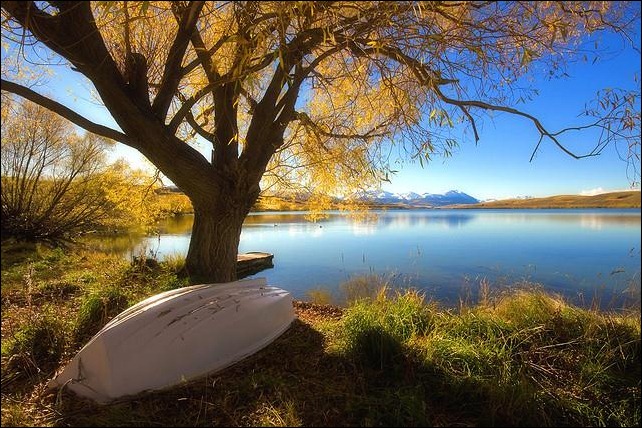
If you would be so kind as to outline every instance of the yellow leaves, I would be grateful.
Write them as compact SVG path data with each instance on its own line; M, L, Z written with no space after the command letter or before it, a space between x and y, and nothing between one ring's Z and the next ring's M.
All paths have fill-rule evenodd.
M110 216L105 220L105 224L111 227L116 227L132 225L144 225L152 223L167 212L186 209L184 198L159 198L155 191L159 186L153 177L141 170L134 170L124 162L116 162L103 171L96 180L96 185L100 187L102 193L111 206Z
M521 59L520 64L522 67L526 67L529 65L533 58L533 54L532 53L529 49L525 48L524 48L522 52L522 56Z
M127 13L125 13L125 2L97 2L94 6L96 10L96 22L109 51L123 73L127 70L126 62L127 50L144 55L148 66L147 75L149 82L153 84L160 83L168 53L177 31L178 25L168 4L161 2L141 2L127 1ZM130 42L128 47L127 38Z
M118 13L122 10L119 6L119 2L113 1L96 1L95 4L97 9L103 13L101 14L114 14Z
M2 135L3 202L13 206L17 221L24 214L38 236L54 238L61 234L73 233L100 225L114 227L130 222L145 221L152 216L144 204L145 197L152 191L153 178L139 171L132 171L123 160L106 166L105 140L92 134L76 135L71 125L59 116L41 107L30 103L22 102L4 116ZM14 230L18 234L20 228L29 233L22 225ZM23 185L15 185L22 181Z
M533 67L533 62L540 57L553 58L553 67L564 67L563 51L555 48L574 49L579 35L626 21L599 21L611 17L610 7L626 12L619 2L412 2L206 2L199 16L196 36L192 36L182 63L186 70L172 104L172 112L179 111L181 102L205 88L238 83L234 108L240 128L231 141L242 141L255 112L251 107L261 100L275 72L287 68L287 82L279 96L293 88L293 69L297 77L310 71L302 85L302 95L310 101L298 100L295 109L307 112L311 123L298 122L287 129L291 138L286 148L275 157L276 169L318 191L342 189L365 178L377 177L375 152L382 147L383 136L415 136L415 141L398 140L410 148L433 130L421 129L421 138L413 131L422 125L452 127L454 119L437 103L445 98L436 88L443 84L443 93L459 99L473 98L503 102L510 93L510 86ZM136 52L144 55L150 67L147 71L150 92L157 90L178 30L177 20L172 9L186 4L147 1L111 2L92 2L101 35L122 71L141 70L127 62ZM222 117L230 112L213 112L211 93L207 93L195 105L187 106L206 115L195 118L207 132L214 132L211 117ZM284 108L279 119L287 119L289 108ZM436 146L426 145L421 148L429 153ZM198 56L207 55L208 59L199 64ZM428 112L428 121L422 121L423 112Z
M314 222L328 217L328 213L323 212L333 205L333 200L329 195L320 193L315 193L310 196L307 202L307 207L309 211L305 216L306 220Z

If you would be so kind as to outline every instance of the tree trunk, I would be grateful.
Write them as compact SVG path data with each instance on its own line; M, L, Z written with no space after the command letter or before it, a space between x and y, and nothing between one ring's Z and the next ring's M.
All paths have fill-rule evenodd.
M194 206L194 220L189 248L185 264L185 271L194 283L216 283L233 281L237 279L236 269L238 249L242 224L247 214L246 210L236 210L223 207L211 208L199 208Z

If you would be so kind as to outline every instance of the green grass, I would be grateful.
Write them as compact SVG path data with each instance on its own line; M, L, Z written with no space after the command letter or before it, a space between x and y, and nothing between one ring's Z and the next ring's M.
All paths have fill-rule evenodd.
M433 307L424 304L422 295L414 291L407 291L401 294L397 291L393 298L388 297L390 293L387 288L382 288L375 299L365 298L354 301L347 310L343 320L343 327L342 332L346 353L356 356L368 365L382 369L389 366L396 360L405 358L404 347L411 338L425 335L433 325L434 311Z
M189 284L175 276L180 261L134 263L95 253L28 248L11 252L13 260L5 259L3 246L2 289L2 425L36 426L455 426L640 426L640 308L626 312L604 312L572 306L559 297L534 287L494 293L486 288L477 304L463 304L457 308L443 308L414 289L393 290L385 277L354 278L342 288L346 307L295 301L296 320L285 334L261 351L227 369L185 385L100 406L65 391L46 391L45 385L102 325L125 307L161 291ZM319 300L329 299L319 291Z
M79 309L74 328L74 338L79 344L87 341L95 334L111 319L130 306L128 296L118 287L109 287L95 291L89 294L83 298L79 305Z
M53 307L47 306L37 311L33 310L28 312L25 322L15 329L7 340L2 340L2 376L3 388L7 383L26 378L34 378L40 373L50 371L56 368L59 363L66 345L65 320L60 318Z

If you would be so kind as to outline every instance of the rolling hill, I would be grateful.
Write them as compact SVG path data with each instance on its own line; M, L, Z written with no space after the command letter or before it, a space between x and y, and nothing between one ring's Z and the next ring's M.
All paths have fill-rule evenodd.
M535 209L552 208L641 208L641 191L624 191L607 193L592 196L570 195L560 195L548 197L520 199L511 199L488 202L481 202L476 204L456 205L451 205L447 208L473 208L477 209L482 208L531 208Z

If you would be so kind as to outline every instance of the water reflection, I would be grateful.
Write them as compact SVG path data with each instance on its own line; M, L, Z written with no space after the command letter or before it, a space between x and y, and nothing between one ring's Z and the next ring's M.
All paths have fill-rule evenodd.
M430 224L437 224L456 228L461 227L475 218L474 214L441 210L434 210L428 211L424 210L410 211L401 210L397 211L372 211L365 213L355 213L335 211L327 212L327 217L317 221L313 224L329 224L341 221L350 223L359 229L369 229L373 226L379 228L385 227L396 228L421 227ZM283 213L253 213L248 216L244 224L245 226L262 225L307 224L313 223L306 218L307 212L287 212Z
M109 235L85 235L82 240L82 244L83 244L94 250L111 254L129 255L133 249L141 245L141 243L149 239L149 237L144 233L140 231L133 231L127 234Z
M625 209L619 210L615 209L583 209L571 210L543 209L541 210L487 210L483 213L478 212L472 217L478 217L483 216L485 221L520 224L537 222L550 224L554 223L561 224L577 224L578 220L583 227L595 229L616 225L625 226L640 226L640 210L630 209Z
M330 224L341 222L350 224L355 235L365 235L372 234L378 229L385 228L402 229L431 226L441 226L449 228L461 228L474 219L475 215L463 213L446 213L434 210L429 217L424 210L416 212L398 211L393 212L379 211L370 212L366 215L338 212L329 212L327 218L311 222L306 217L307 212L289 212L275 213L269 212L251 213L244 222L244 228L261 227L279 227L293 233L300 231L302 227L314 235L321 234L324 224ZM193 222L193 215L185 215L164 220L156 226L161 234L172 235L190 234Z
M418 211L416 212L400 212L393 216L384 216L382 219L382 225L386 227L402 229L409 228L437 226L448 228L461 228L474 219L474 215L467 213L434 211L430 215L426 215L426 211Z
M316 222L307 221L305 212L283 212L253 213L247 217L241 236L239 251L266 251L274 254L274 268L257 274L291 291L296 298L305 298L309 289L323 287L335 290L343 282L360 275L394 275L401 283L422 288L438 300L456 302L464 288L486 279L498 285L525 280L543 283L550 289L575 298L591 295L597 290L608 290L609 296L618 296L630 285L639 289L640 277L640 210L600 210L401 210L375 211L363 216L337 211ZM186 255L191 232L192 216L169 219L158 226L159 234L145 237L139 234L101 239L99 246L127 256L146 251L161 259L170 254Z
M250 213L245 220L244 225L262 225L266 224L271 225L298 224L308 224L315 223L310 221L306 218L309 212L303 211L292 211L290 212L258 212ZM316 223L328 223L329 223L342 216L337 212L329 212L327 217L317 220Z
M157 226L157 228L160 234L172 235L176 235L191 234L191 231L193 223L193 215L184 215L182 216L178 216L166 219L160 222Z

